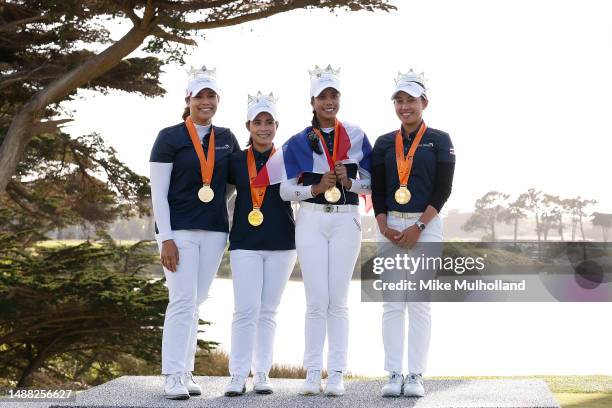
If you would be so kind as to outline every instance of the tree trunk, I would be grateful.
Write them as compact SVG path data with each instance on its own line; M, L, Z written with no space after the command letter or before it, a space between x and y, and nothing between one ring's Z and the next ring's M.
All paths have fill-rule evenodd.
M580 215L579 220L580 229L583 242L585 240L584 227L583 229L582 215Z
M535 216L536 220L536 229L538 243L541 239L541 234L539 218L538 214L536 212Z
M518 230L518 218L515 218L514 223L514 240L515 244L517 242Z
M150 33L151 27L144 29L134 26L129 32L111 46L82 65L75 68L32 96L28 102L22 106L14 117L11 123L0 148L0 194L4 194L7 185L14 173L26 147L33 135L32 130L34 125L39 122L46 106L52 103L59 102L67 95L79 87L107 72L139 46Z
M34 359L30 361L29 365L25 368L19 380L16 385L18 387L31 387L33 379L33 374L37 371L48 356L48 354L52 346L55 342L55 340L49 344L42 349L38 353Z

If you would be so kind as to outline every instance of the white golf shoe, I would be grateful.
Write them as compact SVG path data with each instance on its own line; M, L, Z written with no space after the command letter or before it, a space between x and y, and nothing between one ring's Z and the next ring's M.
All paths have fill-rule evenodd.
M328 376L325 389L325 395L330 396L341 396L345 394L345 390L343 380L343 373L340 371L331 371Z
M229 384L226 386L224 395L230 397L238 396L243 395L246 391L246 377L238 375L232 375Z
M165 385L164 387L165 397L169 399L177 399L177 400L189 398L189 394L188 390L184 384L182 378L182 374L172 374L165 376Z
M398 397L402 394L403 378L403 374L395 372L390 372L388 381L382 389L382 397Z
M273 393L273 387L266 373L262 372L256 372L253 378L253 388L256 393L261 394L269 394Z
M403 390L404 396L411 397L423 397L425 394L423 383L422 376L421 374L416 374L410 373L406 378L403 386Z
M313 395L321 393L321 370L308 370L306 378L301 387L298 394L305 395Z
M201 395L202 391L202 390L201 386L196 383L194 378L191 372L185 372L182 377L183 383L187 389L190 396L193 395Z

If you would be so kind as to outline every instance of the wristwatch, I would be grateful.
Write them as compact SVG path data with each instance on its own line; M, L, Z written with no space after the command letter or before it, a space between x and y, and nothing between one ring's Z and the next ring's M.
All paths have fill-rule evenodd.
M426 224L422 222L419 220L418 220L414 223L421 232L426 228Z

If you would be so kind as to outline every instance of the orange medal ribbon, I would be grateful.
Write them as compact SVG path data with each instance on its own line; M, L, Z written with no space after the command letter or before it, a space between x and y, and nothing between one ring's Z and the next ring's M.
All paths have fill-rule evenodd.
M247 152L247 163L250 185L251 196L253 205L253 208L261 208L264 198L267 186L258 187L254 187L252 184L258 173L256 167L254 155L252 146L250 146ZM276 149L274 146L271 153L269 157L271 157L275 153Z
M208 153L207 157L205 157L201 142L194 124L190 116L185 119L185 124L199 160L201 169L202 181L204 185L210 186L213 174L215 159L215 138L214 129L211 124L211 130L209 140Z
M395 138L395 146L398 177L400 182L400 186L407 186L413 163L414 155L427 128L427 127L423 121L414 139L406 157L404 154L404 147L401 129L397 131Z
M330 156L324 137L318 129L313 128L313 130L317 135L322 143L325 154L331 171L335 170L335 165L338 147L339 133L340 122L336 118L334 125L334 140L332 152L332 155ZM324 195L325 199L330 203L334 203L338 202L341 197L341 192L335 185L327 190Z
M340 123L336 118L334 126L334 141L332 155L331 157L327 148L327 145L323 136L319 130L313 127L313 131L317 134L323 146L330 168L330 170L334 170L336 158L338 144L339 134L339 129Z

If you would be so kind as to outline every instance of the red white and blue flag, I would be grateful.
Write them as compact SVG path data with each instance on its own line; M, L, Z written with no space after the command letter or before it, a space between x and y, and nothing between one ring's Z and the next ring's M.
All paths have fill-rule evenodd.
M308 134L312 132L312 127L308 127L301 132L293 136L273 155L259 172L253 183L255 187L276 184L286 180L298 177L305 172L309 172L322 174L331 170L326 154L319 154L313 151ZM365 133L357 126L346 123L339 123L337 147L336 162L345 164L350 163L358 164L359 171L370 177L371 171L371 155L372 147ZM317 139L322 152L327 148Z

